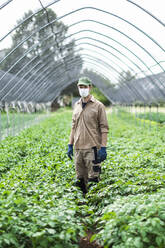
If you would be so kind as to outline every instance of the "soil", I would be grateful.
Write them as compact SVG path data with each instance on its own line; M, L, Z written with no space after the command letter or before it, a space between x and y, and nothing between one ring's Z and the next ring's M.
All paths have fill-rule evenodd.
M90 239L93 234L91 231L87 231L87 236L86 237L82 237L80 240L79 244L79 248L104 248L102 246L98 245L95 241L91 242L90 243Z

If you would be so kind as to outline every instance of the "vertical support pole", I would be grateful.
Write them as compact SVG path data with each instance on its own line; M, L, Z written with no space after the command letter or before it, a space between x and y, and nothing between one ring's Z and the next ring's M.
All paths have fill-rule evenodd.
M156 105L157 111L157 131L158 133L159 123L159 104Z
M134 104L134 110L135 114L134 112L135 118L135 125L137 125L136 114L136 104Z
M19 121L18 128L18 132L22 131L21 130L22 120L21 105L19 101L18 103L19 113L19 119L18 117Z
M110 119L112 117L113 118L114 111L113 107L113 103L110 107L110 113L109 111ZM113 136L112 129L111 127L110 129L110 136L112 137Z
M144 116L143 125L145 128L145 120L146 108L146 104L144 102Z
M115 112L114 112L117 117L117 103L115 106Z
M10 132L10 121L9 112L9 108L8 103L5 103L5 107L7 119L6 118L7 122L7 126L6 124L7 128L6 131L7 129L6 136L9 136Z
M0 111L0 142L2 139L2 119L1 108Z
M10 121L11 125L11 136L13 136L14 128L14 112L13 107L12 105L10 110L11 118L11 123Z
M14 105L13 112L13 133L14 137L16 134L16 117L17 119L16 114L16 109Z
M23 102L23 106L22 119L22 131L25 127L25 107Z
M138 117L139 117L140 128L142 125L142 120L141 116L142 112L142 103L140 103L139 113Z
M20 103L20 132L23 128L23 110L22 103Z
M1 141L3 139L4 127L4 119L3 121L4 117L4 108L2 105L1 114Z
M18 132L18 123L19 125L18 118L19 118L18 111L18 106L16 104L15 109L16 115L15 128L15 133L17 136Z
M149 115L150 123L149 127L151 130L151 123L152 119L151 114L151 103L149 106Z

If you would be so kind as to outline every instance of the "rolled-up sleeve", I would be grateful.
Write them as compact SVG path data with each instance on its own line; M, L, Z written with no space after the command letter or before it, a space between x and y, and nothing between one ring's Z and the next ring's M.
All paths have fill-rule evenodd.
M75 129L76 119L75 115L75 111L76 103L74 105L72 117L72 129Z
M76 128L75 127L76 119L75 121L75 116L73 114L72 119L72 129Z
M102 133L108 133L109 131L109 127L106 113L105 108L106 107L102 104L100 104L99 107L99 113L98 117L99 115L99 121L98 119L100 131Z

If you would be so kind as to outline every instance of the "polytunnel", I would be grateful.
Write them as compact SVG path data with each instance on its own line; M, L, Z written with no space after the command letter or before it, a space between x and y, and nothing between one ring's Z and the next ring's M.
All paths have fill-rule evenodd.
M40 109L47 109L52 103L57 101L63 91L70 85L75 84L81 75L87 74L92 80L93 85L99 88L102 92L113 105L121 104L132 105L138 102L142 104L158 104L164 101L165 93L165 77L164 44L163 40L164 34L164 24L163 15L160 10L163 9L163 2L161 1L155 6L154 2L151 7L148 3L138 4L137 1L123 0L114 2L108 5L105 1L104 6L98 1L91 3L78 1L68 7L68 2L57 0L56 1L36 0L30 1L24 5L19 0L7 1L3 0L0 7L1 13L1 23L4 23L1 34L0 59L0 94L1 110L5 109L9 107L19 109L19 111L30 110L29 106L33 106L32 109L36 111L36 105ZM129 71L131 78L126 77ZM155 9L159 5L159 10ZM10 13L11 19L9 17L8 13Z
M93 83L102 90L109 100L115 103L133 103L134 101L151 102L157 102L164 99L165 94L164 71L164 44L163 40L164 34L164 24L162 18L157 17L154 13L154 9L150 10L150 6L143 6L134 1L118 1L109 6L106 4L102 9L98 2L89 6L78 2L73 6L68 7L66 12L60 5L68 5L63 1L36 1L29 3L28 8L33 12L12 28L11 24L7 31L4 29L1 35L1 47L5 50L6 43L18 29L38 14L44 19L43 23L30 33L25 32L25 37L17 43L13 45L9 52L6 51L5 55L1 57L0 65L9 63L8 67L1 66L6 70L1 70L0 74L1 95L1 102L16 102L20 101L24 102L43 103L50 102L56 99L60 94L62 90L70 84L78 80L84 68L89 68L111 81L116 87L112 88L105 85L103 81L95 79ZM6 13L12 11L15 7L20 5L19 1L5 1L1 6L2 17L1 22L5 22ZM129 69L136 78L134 83L125 81L123 85L118 87L118 78L121 72L125 72ZM62 21L67 27L67 31L64 37L60 37L60 31L56 32L54 24ZM33 37L49 28L49 36L36 41L36 43L32 44ZM74 39L74 51L65 53L62 51ZM36 56L31 56L32 52L35 52L37 46L42 46L42 42L45 46L40 54L36 54ZM51 19L48 12L49 7L58 12L55 19ZM21 49L23 50L19 56L14 56ZM18 17L22 17L24 13L19 12ZM26 49L27 44L31 42L31 46ZM26 7L21 9L26 12ZM161 9L162 0L159 4ZM48 42L51 38L52 43ZM54 53L54 59L51 58ZM125 11L121 11L122 7ZM48 52L50 50L51 57Z
M129 0L27 0L0 0L0 19L1 23L0 44L0 248L161 248L165 247L165 145L165 46L164 42L165 30L164 0L151 1Z

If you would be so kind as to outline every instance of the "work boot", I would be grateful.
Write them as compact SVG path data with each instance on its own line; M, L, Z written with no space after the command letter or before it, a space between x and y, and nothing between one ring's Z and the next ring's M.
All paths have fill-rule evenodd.
M80 188L85 196L86 192L87 194L87 190L84 178L81 178L76 181L76 186Z
M97 177L93 177L95 178L90 178L89 177L88 182L95 182L95 183L99 182L99 178Z

